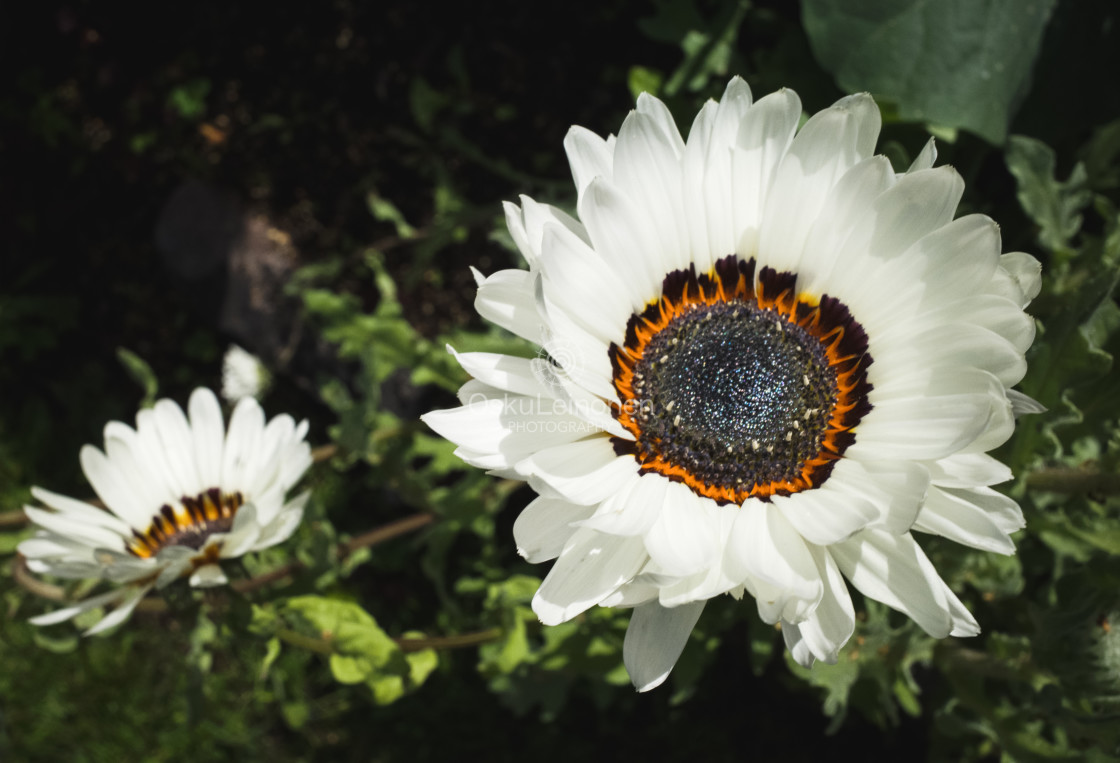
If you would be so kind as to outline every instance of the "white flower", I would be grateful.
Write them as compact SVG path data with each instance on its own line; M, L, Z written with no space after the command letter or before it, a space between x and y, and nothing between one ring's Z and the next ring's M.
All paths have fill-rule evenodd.
M232 405L246 396L259 399L269 384L269 373L259 359L236 344L231 344L223 357L222 372L222 397Z
M218 562L272 546L286 540L300 524L308 492L286 502L286 494L311 464L310 446L306 443L307 421L297 425L290 416L280 415L267 422L257 401L246 397L234 409L227 434L218 400L210 390L199 387L189 399L189 419L175 402L165 399L138 414L136 430L120 422L110 422L104 429L105 450L88 445L79 452L82 469L107 510L36 487L31 494L49 509L25 506L27 517L42 530L18 546L32 571L64 578L101 578L121 585L108 592L31 620L40 626L63 621L96 607L113 604L116 608L86 633L102 631L125 620L138 602L153 587L162 588L188 574L192 586L211 586L227 583Z
M1035 325L1022 309L1039 289L1040 265L1025 253L1003 254L997 224L981 214L952 219L964 185L953 168L935 168L932 142L902 176L874 152L880 114L869 95L847 97L809 119L798 132L801 102L787 89L755 101L738 77L697 115L686 143L662 102L643 94L617 136L604 139L576 126L564 141L578 192L579 220L527 198L506 208L509 229L530 267L478 278L477 308L484 317L543 347L551 361L472 352L456 356L473 378L460 391L461 407L423 417L469 464L529 482L539 493L513 527L518 549L531 563L557 559L533 600L534 610L546 625L567 621L593 605L634 607L623 656L635 686L645 691L665 681L707 599L722 593L753 595L763 621L780 624L787 645L797 662L833 661L853 632L855 615L847 584L907 614L933 637L976 635L979 626L925 556L911 531L934 533L976 548L1009 554L1024 518L1015 502L989 487L1012 477L1006 467L985 454L1012 434L1015 413L1037 410L1034 401L1008 389L1022 378Z

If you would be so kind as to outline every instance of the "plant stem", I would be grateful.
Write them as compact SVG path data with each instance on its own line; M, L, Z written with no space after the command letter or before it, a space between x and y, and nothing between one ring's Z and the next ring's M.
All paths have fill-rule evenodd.
M1093 468L1048 468L1039 470L1027 476L1027 485L1033 489L1074 494L1096 493L1101 494L1120 494L1120 474L1101 472Z
M426 649L442 650L464 648L497 640L503 633L502 629L496 627L470 633L439 637L402 637L393 639L402 650L406 652L420 651Z

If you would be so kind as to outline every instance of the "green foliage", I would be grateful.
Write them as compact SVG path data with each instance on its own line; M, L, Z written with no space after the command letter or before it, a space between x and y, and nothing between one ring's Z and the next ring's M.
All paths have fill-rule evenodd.
M284 613L295 614L318 632L322 645L315 645L312 650L328 652L331 674L342 684L363 684L370 689L377 704L389 704L419 687L436 667L438 662L435 650L427 649L406 653L379 627L375 619L357 604L315 596L303 596L288 600L283 607ZM311 643L289 636L298 645L310 646ZM406 637L422 639L422 634L411 632Z
M171 89L167 96L168 106L178 113L184 120L195 121L202 117L206 111L206 101L211 89L211 82L204 78L195 78Z
M732 69L736 53L736 43L739 28L748 11L749 3L745 0L724 4L719 12L709 19L694 2L673 2L664 0L656 4L656 14L639 22L640 28L652 39L679 45L684 57L674 72L662 83L662 77L652 70L636 67L631 70L630 87L635 98L643 90L670 98L686 92L705 92L716 79L721 87Z
M952 0L936 3L919 0L864 0L855 4L844 0L801 0L804 23L815 56L848 92L867 91L896 105L899 118L970 130L993 143L1002 144L1017 108L1029 89L1031 73L1055 0L1024 3L1017 0Z

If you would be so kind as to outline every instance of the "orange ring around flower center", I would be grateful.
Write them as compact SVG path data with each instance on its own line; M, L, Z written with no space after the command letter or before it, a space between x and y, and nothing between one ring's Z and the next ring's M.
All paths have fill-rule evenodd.
M842 303L826 294L819 298L796 291L796 275L763 268L756 279L754 259L742 261L732 256L720 259L710 272L697 276L694 268L670 273L663 281L662 295L630 318L623 346L611 344L613 382L619 401L612 414L636 439L613 438L616 452L635 455L643 472L656 473L689 486L696 494L724 503L739 504L751 496L766 499L773 495L787 495L820 486L854 438L851 430L870 409L866 371L872 360L867 351L867 336ZM828 389L826 410L810 409L804 419L810 431L797 433L801 443L811 442L810 450L793 463L773 465L774 446L753 440L746 444L727 440L727 451L697 453L692 465L681 462L681 448L664 425L652 426L646 376L659 359L646 356L650 352L661 353L666 336L676 346L676 333L685 322L707 320L717 313L722 321L738 320L741 305L756 320L787 333L819 359L816 390ZM675 400L658 402L670 411ZM784 438L788 442L793 432L787 431ZM672 423L681 424L679 414Z
M244 502L241 492L223 494L216 488L212 488L194 497L185 496L180 499L181 507L177 510L166 504L153 516L150 526L145 532L133 531L133 537L127 545L127 551L140 558L151 558L167 546L177 545L200 549L210 535L221 532L227 532L231 529L235 515Z

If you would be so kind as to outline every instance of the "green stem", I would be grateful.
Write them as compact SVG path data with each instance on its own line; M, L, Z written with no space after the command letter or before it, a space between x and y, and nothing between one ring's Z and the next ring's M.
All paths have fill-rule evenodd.
M1120 494L1120 474L1099 472L1091 469L1079 468L1045 468L1032 473L1027 478L1027 484L1031 489L1074 494L1085 494L1089 493L1108 494Z
M494 641L500 638L504 632L499 628L491 628L485 630L470 633L439 637L403 637L393 639L402 650L406 652L420 651L426 649L444 650L469 647Z
M329 655L333 653L333 649L330 642L327 640L306 636L290 629L278 629L275 635L283 641L302 649L324 655Z

